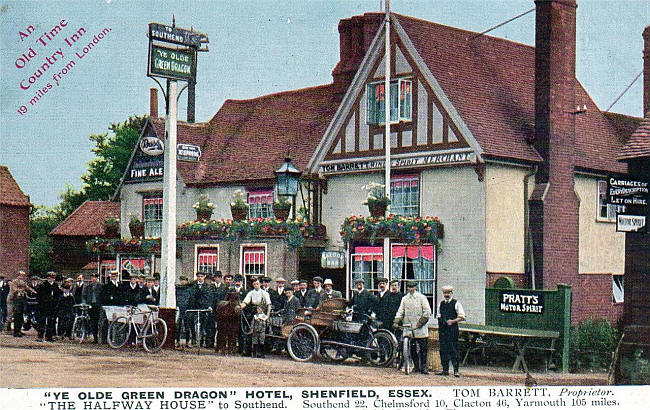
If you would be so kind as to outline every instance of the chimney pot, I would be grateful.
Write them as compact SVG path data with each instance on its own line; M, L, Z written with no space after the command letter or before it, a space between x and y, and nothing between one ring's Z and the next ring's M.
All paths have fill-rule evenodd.
M157 88L153 87L151 88L150 89L150 118L157 118L158 116L158 92Z

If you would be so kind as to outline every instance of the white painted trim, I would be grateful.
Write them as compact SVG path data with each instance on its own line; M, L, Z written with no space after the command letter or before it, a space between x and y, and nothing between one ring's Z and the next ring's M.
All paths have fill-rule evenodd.
M220 244L216 244L194 244L194 260L193 267L194 275L194 279L196 279L196 275L198 271L198 252L199 248L217 248L217 270L221 270L220 267L221 258L220 255Z
M264 276L268 276L268 250L267 243L263 242L261 243L244 243L240 244L239 261L239 266L238 271L240 275L246 278L243 271L243 261L244 263L243 256L244 248L249 247L264 247ZM245 281L244 282L244 288L246 288Z
M422 151L412 152L397 154L392 154L390 158L394 159L407 158L419 156L447 154L457 153L474 152L471 148L459 148L457 149L452 149L436 151ZM366 157L357 157L324 161L323 161L318 165L328 165L356 161L362 161L383 160L385 156L381 155L380 156Z

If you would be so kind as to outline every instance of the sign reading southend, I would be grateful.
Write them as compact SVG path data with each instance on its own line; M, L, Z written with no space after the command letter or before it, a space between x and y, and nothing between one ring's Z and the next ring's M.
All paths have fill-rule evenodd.
M391 168L398 168L424 166L440 165L475 162L476 156L474 152L458 152L454 153L443 153L391 159ZM373 160L355 160L331 163L322 163L320 166L320 171L328 174L360 171L380 169L383 169L385 165L385 160L381 159Z
M499 309L502 312L525 313L542 314L544 310L544 295L538 292L521 290L504 290L500 292Z
M173 79L189 81L194 77L193 67L194 65L195 51L191 50L182 50L172 49L154 45L151 45L150 49L149 66L148 75Z
M199 48L202 43L207 43L208 39L206 35L201 33L174 27L158 23L149 23L149 39L178 44Z

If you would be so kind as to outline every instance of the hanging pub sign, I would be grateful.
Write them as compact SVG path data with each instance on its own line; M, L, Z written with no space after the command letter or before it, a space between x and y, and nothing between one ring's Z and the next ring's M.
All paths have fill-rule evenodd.
M540 314L544 313L544 295L541 293L533 291L519 290L502 290L499 294L499 311L504 312Z
M160 77L184 81L193 81L195 77L195 61L196 51L193 49L177 49L164 47L156 45L150 44L149 51L149 55L148 76L155 77Z
M617 205L617 209L624 210L623 212L617 213L616 222L616 228L617 232L637 232L642 233L647 231L647 224L646 220L648 212L649 186L648 182L636 179L627 178L609 177L607 181L607 203Z
M152 40L156 40L164 42L173 43L198 48L203 44L208 43L208 37L204 34L201 33L174 27L158 23L149 23L149 38Z
M321 267L327 269L339 269L345 267L345 252L341 251L323 251L321 255Z
M145 154L151 156L158 156L164 154L164 144L162 140L155 136L145 136L141 138L139 145L141 151Z
M199 146L189 144L185 144L179 143L177 146L177 159L181 161L198 162L201 156L201 150Z

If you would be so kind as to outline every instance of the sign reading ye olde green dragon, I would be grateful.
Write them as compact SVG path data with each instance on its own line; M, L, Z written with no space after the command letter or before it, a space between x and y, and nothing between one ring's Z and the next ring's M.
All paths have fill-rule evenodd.
M195 53L193 50L183 50L167 48L152 44L150 49L149 68L148 75L180 80L190 80L193 76L193 68Z

